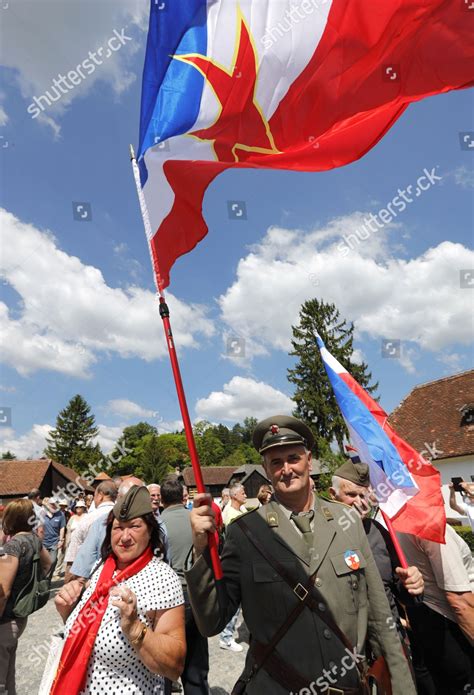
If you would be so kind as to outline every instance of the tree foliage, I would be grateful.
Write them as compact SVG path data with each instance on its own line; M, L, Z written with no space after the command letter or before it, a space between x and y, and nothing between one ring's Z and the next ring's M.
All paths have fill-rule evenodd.
M6 450L8 451L2 453L0 458L2 459L0 460L14 460L17 458L15 454L13 454L10 450Z
M86 470L89 465L97 463L102 457L102 453L98 444L92 444L98 433L98 429L95 424L95 418L89 405L81 395L77 394L72 398L64 409L58 415L56 421L56 427L51 431L46 439L47 445L44 451L45 455L62 464L73 468L79 472Z
M184 431L180 432L159 434L156 428L144 421L124 428L115 448L109 458L113 462L107 472L112 476L132 474L141 478L147 483L160 482L167 473L174 472L177 467L181 470L190 465L190 457ZM245 419L243 424L238 423L231 428L221 424L214 425L204 420L197 422L193 428L197 451L202 466L239 466L247 464L260 464L261 458L251 444L252 436L257 420L249 417Z
M293 399L296 404L294 415L307 423L311 428L315 436L315 453L319 457L324 449L324 442L329 443L336 442L343 454L343 441L347 431L324 367L316 341L316 336L318 332L330 353L347 369L360 385L371 394L377 389L378 384L370 385L371 374L366 363L356 363L353 358L353 339L354 325L343 319L334 304L313 299L305 302L301 307L298 326L293 326L292 351L290 355L297 358L296 366L288 371L288 379L296 387Z

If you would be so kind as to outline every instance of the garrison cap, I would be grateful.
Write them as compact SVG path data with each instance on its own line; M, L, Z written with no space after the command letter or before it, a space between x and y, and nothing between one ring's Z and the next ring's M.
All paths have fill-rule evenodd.
M271 448L278 446L283 446L293 444L300 444L311 450L314 444L314 438L312 433L308 426L300 420L290 416L276 415L259 422L256 427L253 434L253 443L258 452L262 453Z
M150 495L146 487L142 486L134 485L127 492L124 496L120 496L113 508L113 514L116 519L120 521L130 521L135 518L143 516L148 513L153 512Z
M351 461L347 461L334 471L333 475L350 481L358 485L365 487L369 487L370 485L369 466L364 463L354 463Z

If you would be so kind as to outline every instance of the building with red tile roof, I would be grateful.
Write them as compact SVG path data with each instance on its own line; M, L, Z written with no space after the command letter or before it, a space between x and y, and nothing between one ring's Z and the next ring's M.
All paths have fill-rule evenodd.
M389 418L389 423L397 432L403 438L426 458L430 459L435 467L440 471L447 516L451 518L458 518L457 513L450 509L448 504L449 492L448 485L452 477L460 477L469 482L474 472L474 369L464 372L416 386L392 413Z
M0 460L0 503L5 504L12 500L25 497L33 488L39 488L42 497L61 496L74 496L82 487L87 492L94 492L94 488L73 469L46 458L26 460Z

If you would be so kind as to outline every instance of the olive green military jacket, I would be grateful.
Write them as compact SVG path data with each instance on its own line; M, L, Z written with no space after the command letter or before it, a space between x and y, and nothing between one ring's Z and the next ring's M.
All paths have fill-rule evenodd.
M381 579L368 544L362 524L355 514L348 516L346 505L323 501L315 497L314 534L313 548L309 548L277 502L273 501L241 517L264 545L266 550L304 583L311 574L317 572L315 583L334 618L359 655L364 655L367 637L384 654L391 674L393 695L417 695L394 623ZM205 636L218 635L242 604L243 615L252 639L267 644L299 600L290 587L266 561L240 528L238 518L230 524L221 559L224 577L218 589L214 580L208 551L202 554L189 571L185 573L190 601L199 630ZM327 692L329 687L356 687L358 682L357 668L338 638L314 612L306 607L276 647L276 653L283 663L289 663L312 684L312 693ZM288 689L273 680L263 666L247 685L246 694L251 695L289 695ZM358 556L358 569L351 569L351 556ZM251 668L247 657L246 670Z

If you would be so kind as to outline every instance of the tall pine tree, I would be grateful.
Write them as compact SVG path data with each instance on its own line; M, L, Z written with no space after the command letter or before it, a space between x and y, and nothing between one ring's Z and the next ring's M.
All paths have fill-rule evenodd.
M102 457L99 445L93 445L92 440L98 435L98 429L95 424L95 418L89 405L81 395L77 394L59 414L56 421L56 426L50 433L46 440L48 444L44 451L45 455L64 465L72 467L81 472L86 470L91 465L95 465Z
M347 433L346 427L336 401L322 361L316 341L316 332L320 335L328 350L351 374L364 389L373 394L379 384L369 385L372 377L367 364L353 362L353 338L354 326L341 317L335 305L314 299L305 302L300 310L299 325L292 327L293 336L292 343L293 350L290 355L297 358L296 366L292 369L288 369L288 380L296 387L293 399L296 404L294 415L307 423L311 428L315 436L315 453L319 457L325 449L321 439L329 443L335 441L343 453L343 440Z

